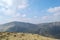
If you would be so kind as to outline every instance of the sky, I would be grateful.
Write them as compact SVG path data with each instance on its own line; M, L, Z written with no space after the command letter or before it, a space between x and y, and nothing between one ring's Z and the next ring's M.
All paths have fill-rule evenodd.
M60 0L0 0L0 24L2 24L14 21L26 22L36 24L41 23L54 22L60 21Z

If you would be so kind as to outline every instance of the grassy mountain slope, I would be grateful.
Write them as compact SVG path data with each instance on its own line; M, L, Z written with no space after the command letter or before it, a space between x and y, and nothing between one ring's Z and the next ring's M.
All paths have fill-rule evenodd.
M7 32L0 32L0 40L57 40L53 38L44 37L37 34L33 34L25 33L16 33L12 32L14 33L9 32L11 33Z

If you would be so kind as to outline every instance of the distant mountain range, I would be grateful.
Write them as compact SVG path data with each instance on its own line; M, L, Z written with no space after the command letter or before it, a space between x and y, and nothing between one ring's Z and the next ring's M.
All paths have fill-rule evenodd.
M19 32L30 33L34 33L39 34L45 36L53 37L58 38L60 38L60 22L55 22L47 23L35 24L34 24L22 22L13 21L15 22L12 22L0 25L0 32Z
M41 28L38 30L38 33L42 35L47 36L58 38L60 38L60 22L50 22L52 23L47 23L39 24L37 25Z

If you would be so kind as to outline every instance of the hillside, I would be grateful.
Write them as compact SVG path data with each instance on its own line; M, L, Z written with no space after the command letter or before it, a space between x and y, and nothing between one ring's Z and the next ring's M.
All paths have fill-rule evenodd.
M37 25L41 28L36 32L38 33L45 36L51 36L57 38L59 38L60 40L60 22L52 22L50 23L45 23L39 24Z
M38 26L34 24L22 22L15 21L13 22L12 22L0 25L1 29L0 27L0 32L20 32L31 33L35 33L36 31L37 29L38 31ZM35 30L34 31L34 29L35 29Z
M30 33L42 35L48 37L53 37L59 39L60 39L60 22L56 22L46 23L34 24L22 22L13 21L15 22L12 22L0 25L0 32L17 32Z
M56 40L56 39L45 37L41 36L37 34L33 34L25 33L18 33L14 32L16 33L12 32L8 33L10 32L0 32L0 40Z

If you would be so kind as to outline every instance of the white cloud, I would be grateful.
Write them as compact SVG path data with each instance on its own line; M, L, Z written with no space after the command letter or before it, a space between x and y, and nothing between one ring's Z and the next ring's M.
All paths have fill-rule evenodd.
M1 8L0 11L2 11L4 15L11 17L11 18L6 18L6 19L4 19L4 22L6 23L6 22L11 22L11 21L21 21L21 22L29 22L29 23L42 23L43 22L55 21L58 20L60 16L60 7L53 7L53 8L49 8L47 11L50 13L52 13L52 15L49 15L49 16L48 15L47 16L44 16L39 18L40 17L35 16L31 18L28 18L26 17L27 15L26 14L17 13L17 11L18 9L25 9L26 7L28 7L28 0L15 0L13 3L11 2L12 0L5 0L4 2L6 2L7 3L6 8ZM4 6L5 4L0 4L1 6L5 7L5 6ZM7 6L10 6L10 7L7 7ZM1 19L2 17L0 17ZM46 13L46 10L45 13ZM12 6L12 5L14 5ZM8 8L6 9L6 8ZM16 2L15 1L16 1ZM17 7L17 8L16 7ZM42 11L43 12L43 11Z
M53 16L58 17L56 16L60 16L60 13L55 13Z
M3 14L8 16L11 15L9 16L14 15L16 14L18 9L22 9L26 8L28 4L28 0L14 0L16 1L12 0L1 0L4 1L0 3L0 4L2 7L0 10L0 12L3 12ZM7 4L6 6L4 3L4 2ZM27 15L22 15L24 17ZM19 8L16 8L17 7ZM17 13L17 15L18 15L18 14Z
M40 18L43 20L47 20L48 18L48 16L44 16Z
M18 5L18 9L22 9L26 8L26 5Z
M49 12L53 13L60 12L60 5L59 7L49 8L48 11Z
M0 5L0 6L4 6L1 2Z
M50 8L49 7L48 12L53 13L53 17L54 15L55 17L60 16L60 6L58 7Z
M15 17L18 17L22 15L20 13L16 13Z
M19 9L23 9L27 7L28 5L28 0L18 0L17 8Z
M10 15L10 16L15 14L15 11L13 10L8 9L7 11L6 9L4 14L6 15Z
M1 23L5 23L15 21L25 22L29 23L33 23L34 22L30 19L32 18L26 18L20 17L16 17L14 18L10 18L6 19Z
M3 17L6 19L3 19L4 21L0 20L1 21L3 22L1 23L4 23L12 21L18 21L27 22L31 22L32 20L31 19L26 17L28 15L24 14L18 13L16 7L18 7L18 9L25 9L28 5L28 0L2 0L2 2L0 4L2 7L0 10L0 14L3 14ZM0 19L2 18L1 16ZM4 5L4 3L5 3L5 4Z
M59 21L60 19L60 6L58 7L49 8L47 11L50 13L52 13L52 15L48 16L48 17L50 21Z
M12 6L13 3L12 0L1 0L9 6Z
M26 14L22 14L22 17L26 17Z
M52 22L60 21L60 7L55 7L47 9L48 12L47 13L51 14L50 13L52 14L50 15L46 15L41 17L36 20L37 19L33 20L37 23L41 23ZM46 10L44 11L46 12Z
M1 13L3 11L4 13L5 9L6 8L1 8L0 11Z

